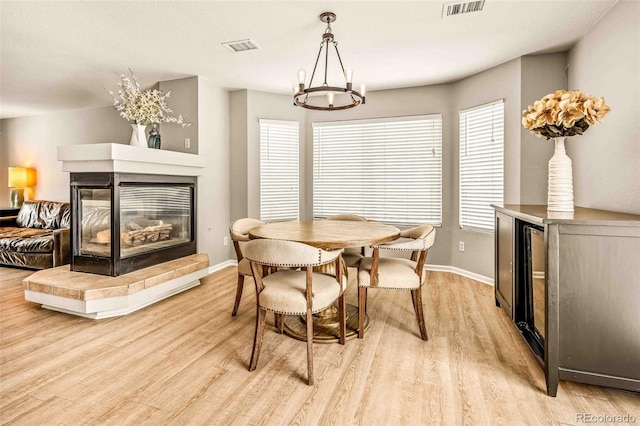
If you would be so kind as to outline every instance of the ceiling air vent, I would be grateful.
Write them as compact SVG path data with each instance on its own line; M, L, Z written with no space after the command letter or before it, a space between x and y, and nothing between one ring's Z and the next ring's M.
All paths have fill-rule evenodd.
M443 3L442 18L446 17L459 15L473 12L477 12L482 11L486 0L477 0L479 1L455 2Z
M243 51L261 49L253 40L249 39L244 39L246 40L242 40L222 43L222 45L228 49L232 52L239 52Z

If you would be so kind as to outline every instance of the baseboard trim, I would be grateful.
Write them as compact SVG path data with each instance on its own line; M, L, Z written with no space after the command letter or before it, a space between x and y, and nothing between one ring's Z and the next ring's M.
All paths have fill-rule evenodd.
M494 280L491 278L459 268L453 266L443 265L428 264L424 266L426 270L441 272L448 272L478 281L482 283L487 285L494 286Z
M452 266L428 264L424 266L426 270L441 272L448 272L478 281L484 284L493 286L495 281L491 278L455 267ZM228 260L209 267L209 273L215 272L230 266L237 266L237 260Z
M238 262L235 260L230 259L220 263L213 265L209 266L209 274L219 271L227 267L233 266L237 266Z

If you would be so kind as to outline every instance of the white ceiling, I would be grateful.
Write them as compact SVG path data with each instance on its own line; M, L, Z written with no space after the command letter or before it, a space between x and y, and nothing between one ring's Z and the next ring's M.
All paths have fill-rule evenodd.
M526 54L565 51L586 33L618 0L510 1L486 0L484 11L441 19L443 1L136 1L12 2L3 0L1 4L1 66L0 117L5 118L84 108L111 105L111 98L107 91L116 89L120 74L131 68L144 86L160 81L199 75L226 89L247 89L290 94L299 67L311 72L325 26L318 17L324 10L337 13L337 20L332 26L344 64L354 69L354 87L366 82L368 91L455 81ZM232 54L221 42L252 38L262 49ZM329 67L337 66L335 59L330 57Z

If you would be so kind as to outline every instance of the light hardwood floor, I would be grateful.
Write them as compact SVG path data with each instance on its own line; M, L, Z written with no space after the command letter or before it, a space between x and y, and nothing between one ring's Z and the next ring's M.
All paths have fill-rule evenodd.
M363 340L351 340L344 346L336 344L315 345L316 384L312 387L306 385L306 344L275 332L270 314L257 371L247 372L252 343L255 313L252 281L248 280L237 317L230 317L236 285L236 268L228 268L203 279L203 285L124 317L101 320L91 320L45 310L23 299L21 280L31 272L0 267L0 423L34 425L110 425L349 424L376 425L469 424L502 424L507 425L580 424L578 413L597 415L633 415L640 424L640 395L562 381L556 399L546 396L542 371L504 313L495 307L492 287L453 274L429 272L423 293L429 342L420 340L409 292L369 291L371 325ZM356 290L351 284L347 301L356 304Z

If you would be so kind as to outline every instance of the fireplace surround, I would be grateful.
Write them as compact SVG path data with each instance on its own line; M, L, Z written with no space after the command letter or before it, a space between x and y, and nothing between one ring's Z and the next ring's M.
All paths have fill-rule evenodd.
M187 153L149 149L121 144L99 144L71 145L58 147L58 158L63 164L63 171L70 172L70 196L72 213L71 232L71 271L116 276L196 253L197 179L205 164L200 156Z

